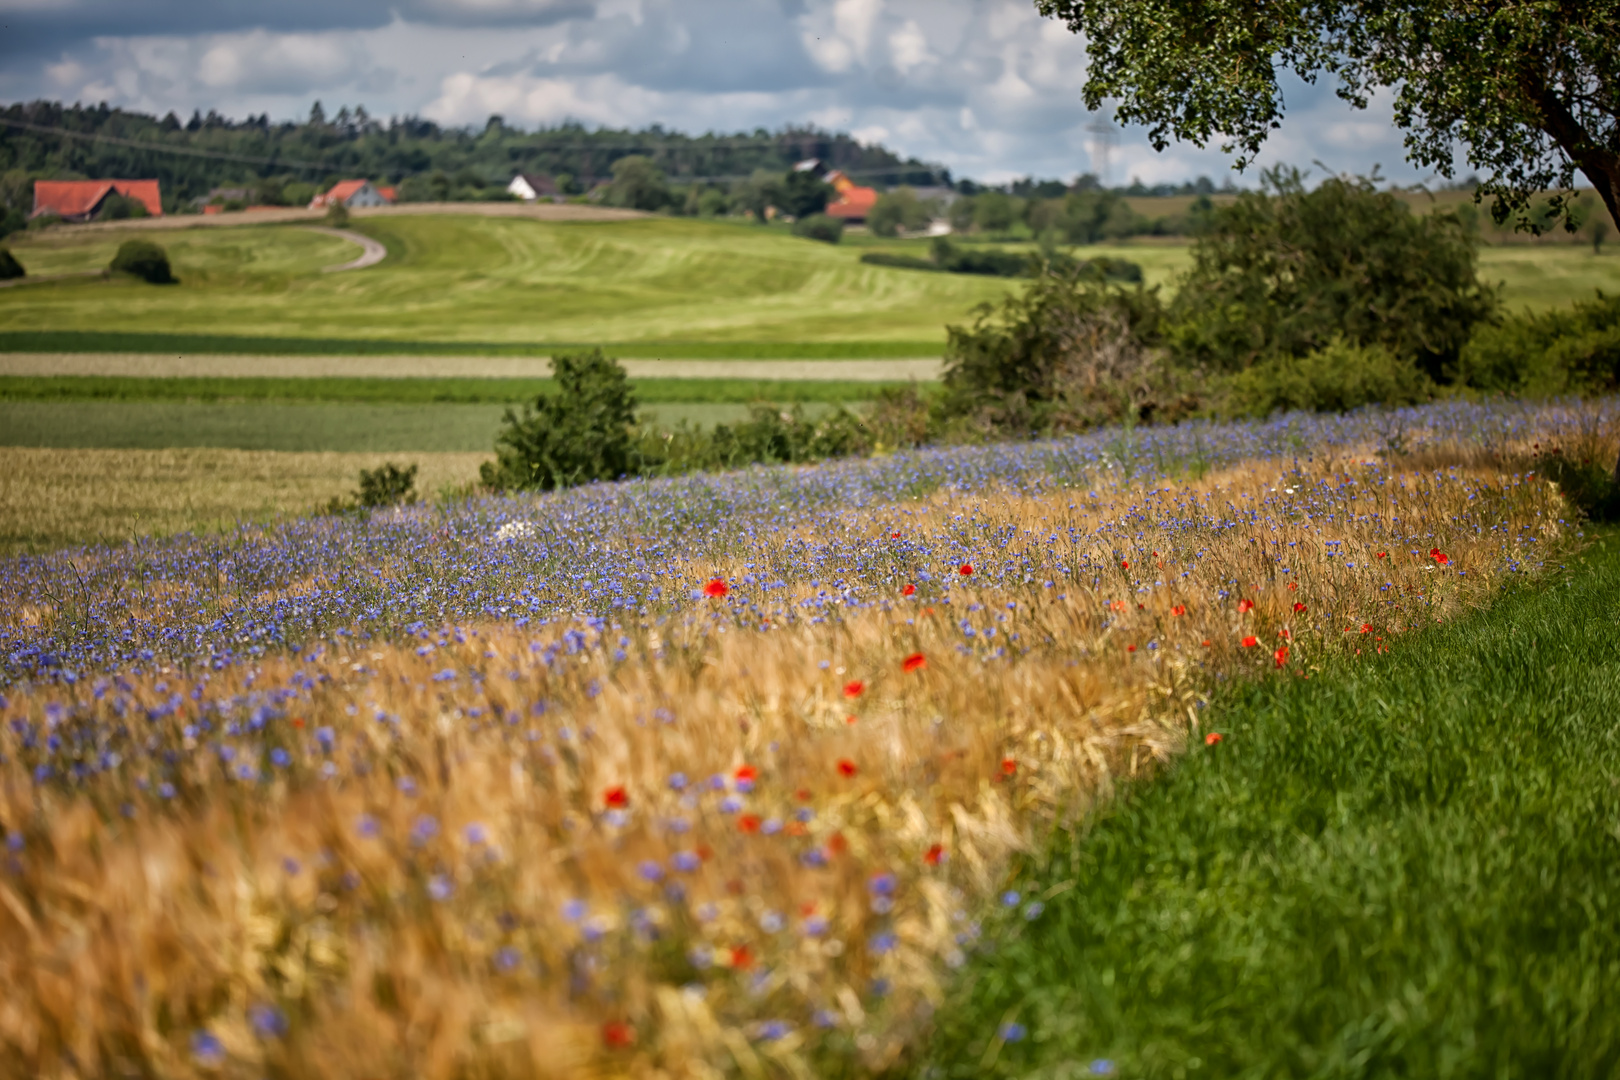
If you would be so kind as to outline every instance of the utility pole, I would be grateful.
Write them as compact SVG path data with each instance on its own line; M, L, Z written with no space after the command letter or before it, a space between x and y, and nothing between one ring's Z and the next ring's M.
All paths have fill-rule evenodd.
M1118 136L1118 132L1110 118L1105 113L1098 113L1087 129L1093 134L1091 155L1093 170L1098 177L1100 185L1105 189L1111 187L1110 166L1110 157Z

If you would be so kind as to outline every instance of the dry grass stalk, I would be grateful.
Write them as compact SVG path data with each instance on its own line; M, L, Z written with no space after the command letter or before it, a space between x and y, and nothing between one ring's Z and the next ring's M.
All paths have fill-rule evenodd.
M390 644L349 641L214 672L167 669L21 690L1 707L0 820L19 841L0 876L0 1073L43 1076L194 1075L319 1077L818 1076L833 1068L885 1069L917 1034L1020 861L1127 777L1151 774L1199 732L1201 697L1217 677L1305 674L1329 650L1376 651L1382 639L1482 601L1501 585L1505 568L1565 542L1558 495L1544 482L1480 470L1401 474L1350 464L1288 470L1266 463L1113 501L1070 492L1035 498L954 495L830 516L822 535L749 540L723 565L692 565L689 581L728 580L732 596L694 601L664 619L447 627ZM22 730L57 734L93 757L124 726L136 729L122 765L78 786L35 784ZM765 601L756 585L829 538L865 537L872 564L838 588L789 585L795 605ZM904 544L926 534L1025 571L919 581ZM202 731L192 705L150 723L141 712L205 684L210 698L237 702Z

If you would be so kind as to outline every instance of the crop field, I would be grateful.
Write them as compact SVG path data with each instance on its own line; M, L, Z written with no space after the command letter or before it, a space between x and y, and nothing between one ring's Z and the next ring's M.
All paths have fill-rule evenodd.
M655 359L895 358L939 356L946 324L967 320L976 304L1004 296L1015 281L864 265L858 255L878 247L921 254L928 242L916 240L831 246L746 224L658 218L611 222L553 222L519 218L442 214L360 218L353 227L386 244L390 256L374 268L340 274L319 272L354 255L355 245L293 223L168 230L161 233L182 284L159 288L128 280L83 277L0 288L0 345L8 351L233 353L383 352L546 354L578 344L603 344L622 356ZM1620 289L1620 258L1573 244L1486 246L1481 255L1481 276L1505 283L1510 304L1541 308L1591 295L1595 288ZM22 234L12 244L31 274L43 276L104 268L128 230L98 228ZM1078 254L1124 257L1142 264L1148 284L1170 287L1189 259L1185 244L1142 243L1079 249Z
M0 983L0 1070L11 1074L341 1077L840 1075L903 1068L936 1020L959 969L993 953L1004 910L1035 926L1064 889L1020 894L1022 875L1052 838L1217 733L1216 688L1235 682L1297 680L1480 608L1511 582L1534 580L1575 550L1574 516L1555 488L1522 468L1532 447L1613 430L1614 402L1579 407L1451 404L1394 412L1145 430L575 489L543 497L461 500L358 516L303 518L0 561ZM995 1015L974 1043L997 1049L1015 1034Z

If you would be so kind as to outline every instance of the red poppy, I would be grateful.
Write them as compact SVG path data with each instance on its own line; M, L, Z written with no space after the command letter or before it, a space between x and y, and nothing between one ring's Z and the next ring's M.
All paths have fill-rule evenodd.
M908 583L902 588L901 592L903 596L910 596L915 594L916 589L914 584Z
M628 796L625 786L615 786L608 789L604 794L604 803L608 808L621 809L628 806Z
M900 532L896 531L891 533L890 536L891 539L898 539L902 536Z
M761 820L758 816L750 814L744 814L739 816L738 821L738 827L739 831L752 834L757 832L762 824Z
M721 598L729 595L729 586L723 579L717 578L708 582L703 589L704 596L711 598Z
M855 724L857 721L857 716L853 714L846 716L846 724Z
M1307 611L1307 605L1301 602L1296 602L1293 606L1293 611L1297 614L1301 614Z
M1243 614L1248 612L1254 608L1254 601L1244 598L1239 600L1237 607L1239 614Z
M1449 556L1442 552L1435 551L1431 553L1436 562L1441 565L1447 565L1449 562Z
M1127 652L1134 653L1136 650L1136 646L1133 644L1127 646Z
M1017 767L1016 759L1010 758L1006 758L1001 761L1000 767L1001 773L1007 776L1011 776L1015 774Z
M615 1048L624 1048L632 1046L635 1041L635 1029L627 1023L619 1021L612 1021L604 1024L602 1028L602 1037L605 1044Z
M834 854L841 854L848 850L848 840L840 833L834 833L827 840L827 849Z
M844 695L849 698L855 698L861 695L865 688L864 683L860 680L852 680L845 684L843 690Z
M959 568L958 573L962 576L970 576L974 573L974 569L970 563L964 563Z
M1290 629L1284 628L1278 631L1279 637L1286 641L1292 640L1292 635Z
M1206 745L1214 745L1220 743L1223 737L1219 732L1211 732L1206 735L1205 740Z
M1281 646L1275 650L1274 655L1276 666L1280 668L1285 666L1289 654L1289 650L1287 646Z
M1209 639L1205 639L1201 642L1203 647L1210 647L1212 643Z
M1108 607L1116 611L1125 611L1127 606L1124 601L1120 601L1116 600L1108 603Z
M752 781L758 778L757 768L747 764L739 766L734 773L735 779L741 781Z
M745 971L753 965L753 957L748 945L740 945L730 948L730 961L732 968Z
M1185 616L1186 610L1185 605L1174 605L1170 610L1170 614L1175 617Z
M1375 629L1371 623L1363 623L1360 628L1360 633L1365 634L1370 633Z
M1123 570L1128 570L1130 567L1130 562L1127 560L1121 560L1121 566Z
M929 848L924 856L924 863L930 866L937 866L942 860L944 856L944 850L942 845L936 843Z
M795 797L801 801L809 801L812 797L812 792L808 789L802 788L795 791Z
M713 850L707 844L699 844L695 850L700 859L706 862L713 857Z
M902 667L905 672L913 672L926 666L926 658L921 652L908 655L902 662Z
M1287 583L1287 588L1291 591L1297 590L1298 586L1297 582L1291 581Z
M785 828L787 835L792 836L800 836L807 835L808 829L803 822L793 821L787 824Z
M848 778L852 778L858 773L858 767L852 760L846 759L840 759L836 765L837 770L841 776Z
M1378 552L1375 558L1382 559L1387 557L1387 552Z
M294 718L292 722L294 727L300 729L304 727L304 718Z
M1258 645L1258 638L1252 635L1251 636L1247 636L1242 639L1242 645L1245 647L1253 647Z

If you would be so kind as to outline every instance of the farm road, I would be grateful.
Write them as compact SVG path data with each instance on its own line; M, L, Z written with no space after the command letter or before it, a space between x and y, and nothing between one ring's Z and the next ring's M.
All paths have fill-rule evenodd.
M350 230L320 226L309 226L306 230L346 240L362 247L362 252L357 258L345 263L324 267L322 273L332 273L362 269L380 263L387 255L387 249L383 244L371 238Z
M548 357L317 356L271 356L191 354L37 353L0 353L0 376L204 377L497 378L530 378L550 375ZM937 381L942 375L942 360L938 358L830 360L620 360L631 378L659 378L836 381Z

